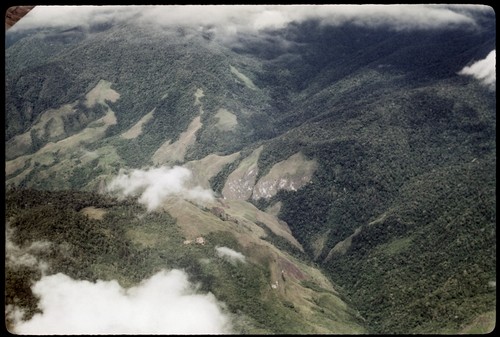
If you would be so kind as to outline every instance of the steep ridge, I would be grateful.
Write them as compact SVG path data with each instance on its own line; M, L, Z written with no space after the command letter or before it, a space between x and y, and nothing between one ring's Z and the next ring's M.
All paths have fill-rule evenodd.
M243 32L231 43L213 37L211 30L189 28L169 29L121 24L63 32L51 28L12 39L6 51L6 109L6 185L53 191L43 195L50 199L66 188L80 201L77 190L86 190L90 199L109 193L110 182L119 176L156 169L170 170L173 164L188 169L184 189L213 192L210 201L198 202L176 195L161 200L161 209L147 213L140 205L143 192L151 186L138 184L136 193L106 208L101 201L78 206L78 214L96 221L124 222L135 218L118 242L143 248L133 254L152 257L145 272L127 274L112 262L112 257L81 273L92 279L117 279L123 284L134 285L160 266L161 256L173 254L168 266L188 268L207 290L229 303L230 311L242 319L237 332L305 333L358 332L383 333L454 333L490 327L496 299L495 242L496 93L476 78L461 75L461 70L495 49L494 13L463 8L453 11L474 19L474 27L463 25L428 29L392 29L390 24L373 27L352 22L334 25L310 19L263 31L259 37ZM10 224L19 228L43 208L38 200L32 214L18 202L24 191L14 189ZM248 264L219 263L218 244L244 254ZM47 38L57 44L50 52L42 47ZM118 229L99 229L102 240ZM237 295L243 285L254 298ZM46 240L59 240L47 230ZM266 322L266 309L276 317ZM25 235L20 228L18 244ZM160 221L171 224L166 230ZM255 284L247 280L255 274ZM35 56L25 52L33 48Z

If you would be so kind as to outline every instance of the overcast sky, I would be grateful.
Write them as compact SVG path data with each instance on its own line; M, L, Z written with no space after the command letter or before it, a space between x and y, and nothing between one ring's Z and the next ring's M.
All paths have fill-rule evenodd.
M491 7L480 5L457 5L453 6L435 5L289 5L273 6L251 5L195 5L172 6L165 6L37 6L13 27L18 30L28 28L48 26L73 26L113 20L131 20L135 22L153 23L165 26L211 26L220 32L231 33L242 31L256 31L268 28L281 28L293 21L300 22L312 18L316 18L327 24L339 24L350 22L360 25L376 26L388 25L396 29L431 29L440 27L475 26L474 14L479 12L492 11Z

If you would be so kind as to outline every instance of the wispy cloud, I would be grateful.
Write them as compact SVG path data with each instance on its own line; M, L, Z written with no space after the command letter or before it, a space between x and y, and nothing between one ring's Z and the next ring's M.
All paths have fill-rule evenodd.
M310 19L318 19L327 24L337 25L349 22L359 25L370 26L387 26L396 29L430 29L463 25L471 26L475 24L474 13L492 10L489 6L473 5L468 6L438 5L274 5L270 6L260 5L169 5L167 6L37 6L16 25L14 29L22 29L47 26L74 26L116 20L168 27L209 27L221 34L231 34L244 31L256 31L272 28L281 28L292 22L300 22Z
M198 186L192 187L188 187L193 173L185 167L176 166L172 168L166 167L152 168L148 170L143 170L135 169L128 173L121 173L111 181L107 188L109 192L116 192L121 195L125 196L134 195L140 195L139 202L145 205L149 211L157 209L170 196L179 196L192 201L211 201L213 198L213 192Z
M219 257L224 258L230 261L231 262L245 262L245 257L243 254L232 249L227 247L216 247L216 250Z
M496 86L496 50L492 50L486 57L486 58L478 61L469 66L464 67L458 74L472 76L481 81L485 85L489 87L490 89L495 90Z
M45 252L51 248L51 243L47 241L37 241L26 247L21 247L15 244L12 240L12 233L13 229L7 226L6 231L5 262L7 266L22 266L34 269L38 269L44 275L48 268L48 264L35 256L39 253Z
M40 297L39 307L43 312L34 315L29 321L23 321L18 308L9 308L10 316L15 319L15 333L22 334L185 334L218 334L231 332L230 317L223 311L222 306L211 293L201 294L197 292L184 272L179 270L159 272L135 287L124 289L115 281L98 281L94 283L80 280L75 280L63 274L45 276L32 287L33 292Z

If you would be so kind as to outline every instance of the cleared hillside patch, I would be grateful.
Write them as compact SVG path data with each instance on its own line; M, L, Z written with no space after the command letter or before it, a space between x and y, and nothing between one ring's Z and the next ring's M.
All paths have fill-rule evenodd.
M287 225L274 216L260 210L250 203L242 200L226 200L225 202L228 206L226 213L238 219L243 218L255 223L256 222L264 223L272 232L284 238L300 250L303 251L301 244L295 239Z
M79 211L88 217L92 219L100 220L104 220L103 219L107 212L106 210L102 208L98 208L93 206L88 206L90 207L86 207Z
M105 104L107 99L112 102L116 102L120 98L120 94L111 88L111 82L101 79L94 88L87 93L85 97L85 105L90 108L99 103L101 104Z
M203 90L199 88L198 88L195 93L194 96L195 96L195 100L194 105L201 105L201 103L200 99L205 96Z
M154 109L144 116L135 124L129 129L125 132L121 134L121 137L125 139L132 139L136 138L140 135L141 135L143 130L143 126L153 118L153 114L155 110L156 109Z
M15 136L6 143L6 157L9 158L21 155L26 153L32 149L33 142L32 134L38 139L55 140L59 139L66 134L65 127L65 119L68 117L77 113L75 107L76 103L71 104L66 104L57 109L48 109L40 115L38 120L29 130L22 134Z
M153 163L157 165L160 164L183 162L187 151L191 146L195 144L196 140L196 133L202 126L201 119L198 115L189 125L187 130L181 133L178 140L172 144L170 138L159 147L155 152L152 157Z
M231 73L232 73L240 80L244 83L244 85L253 90L257 90L258 89L251 79L249 78L238 70L238 69L233 66L230 66Z
M31 173L35 167L39 165L46 165L61 164L74 154L79 152L83 145L94 143L103 137L108 127L112 125L116 124L116 117L113 111L109 109L105 116L90 124L80 132L57 142L49 142L35 153L22 156L6 162L6 176L18 173L6 182L11 182L17 185ZM53 169L54 173L60 175L64 173ZM27 167L26 163L31 159L31 164Z
M299 189L309 182L318 166L316 160L307 160L302 153L298 152L287 159L278 163L273 166L268 174L260 179L254 187L252 197L254 200L262 198L270 198L275 195L280 190L288 190L295 191Z
M214 117L215 117L219 120L215 126L221 131L231 131L235 129L235 128L238 124L237 120L236 115L235 115L226 109L220 108L217 113Z
M190 169L193 173L192 179L190 181L190 185L194 186L198 185L209 190L210 186L210 179L219 173L227 164L231 163L241 156L239 152L238 152L230 155L222 156L215 154L211 154L199 160L187 162L184 166Z
M242 160L240 164L228 177L222 191L223 196L227 199L246 200L252 195L252 191L258 171L258 165L257 165L260 154L263 150L263 146L261 146L253 151L249 156Z
M496 323L496 310L492 310L494 311L487 312L478 316L474 321L465 327L460 331L460 334L487 334L491 333L495 329Z

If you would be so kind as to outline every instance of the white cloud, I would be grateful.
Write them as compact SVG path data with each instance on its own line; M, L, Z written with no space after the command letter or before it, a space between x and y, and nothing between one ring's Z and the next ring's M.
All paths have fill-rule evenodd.
M172 168L166 167L153 168L148 170L141 170L137 169L133 170L129 173L121 173L111 181L107 188L111 192L116 191L124 196L135 195L140 195L139 202L147 206L149 211L156 209L170 196L179 196L194 201L211 201L213 198L213 192L209 190L201 188L200 186L192 187L187 187L192 176L192 172L184 167L176 166Z
M478 61L469 66L464 67L459 73L461 75L467 75L472 76L481 81L485 85L489 87L493 90L495 90L496 84L496 50L493 50L488 54L486 58Z
M153 24L166 27L179 26L197 28L201 26L210 26L220 33L229 34L244 31L256 31L268 28L282 28L292 21L299 22L314 18L320 19L323 23L336 25L350 22L358 25L377 26L387 26L397 29L430 29L461 25L475 25L474 14L491 10L491 7L480 5L460 6L446 5L274 5L270 6L258 5L169 5L165 6L37 6L11 29L22 29L45 26L71 26L116 20L139 23L149 26Z
M229 261L234 262L240 261L241 262L245 262L245 256L239 252L227 247L216 247L217 255L218 253L219 257L228 259Z
M181 270L160 271L134 288L123 289L116 281L99 281L95 283L73 279L61 273L49 276L45 276L32 287L33 292L40 297L39 307L43 313L36 314L28 321L21 321L18 308L9 308L10 317L16 319L14 332L20 334L192 334L218 334L231 332L229 316L223 312L222 306L211 293L199 294L189 282L186 274Z
M35 256L34 254L46 251L51 248L51 243L47 241L36 241L27 247L22 247L18 246L12 241L13 229L7 226L6 231L5 262L7 266L22 266L40 270L42 274L45 274L48 269L48 264Z
M138 13L130 7L124 6L41 6L39 5L35 7L11 28L12 31L43 27L71 27L79 25L87 25L104 22L117 19L122 20L127 20Z
M455 11L450 7L427 5L338 5L340 6L333 5L326 11L321 11L318 15L324 22L332 24L341 24L347 22L351 22L358 25L374 27L379 26L387 26L397 30L414 29L433 29L461 25L474 25L475 21L472 16Z

